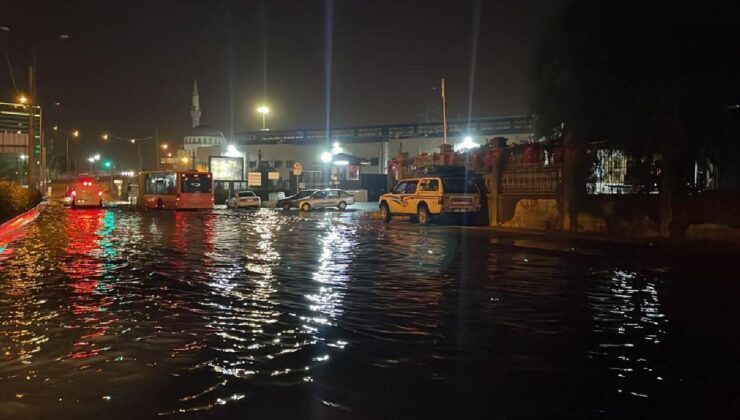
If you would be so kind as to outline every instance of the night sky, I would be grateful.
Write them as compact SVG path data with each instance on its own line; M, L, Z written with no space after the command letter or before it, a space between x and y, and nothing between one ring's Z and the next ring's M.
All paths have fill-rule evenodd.
M258 129L262 123L254 108L264 100L272 109L268 124L272 129L317 128L326 125L325 1L111 1L3 1L0 24L11 29L0 34L0 47L8 48L19 90L26 90L28 62L34 45L38 56L38 91L47 122L82 130L84 149L112 151L111 146L99 145L99 134L104 131L127 137L150 136L157 127L162 140L179 141L190 127L189 107L193 80L198 79L201 94L202 124L212 125L230 135L232 102L234 132ZM331 71L331 124L335 126L419 121L439 116L439 77L447 78L449 118L467 118L476 1L341 0L333 2L333 55ZM561 8L546 0L481 1L480 22L472 108L472 117L528 113L528 72L534 50L545 27ZM4 55L0 71L0 96L5 102L15 96ZM58 39L60 33L68 34L70 39Z

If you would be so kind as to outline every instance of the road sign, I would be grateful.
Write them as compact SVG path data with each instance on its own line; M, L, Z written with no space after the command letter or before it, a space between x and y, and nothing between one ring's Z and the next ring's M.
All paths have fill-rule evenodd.
M278 172L268 172L268 179L271 180L279 180L280 178L280 173Z
M248 175L248 185L251 186L261 186L261 182L262 176L261 172L249 172Z
M302 164L300 162L296 161L293 165L293 171L296 171L301 172L303 168L302 169Z

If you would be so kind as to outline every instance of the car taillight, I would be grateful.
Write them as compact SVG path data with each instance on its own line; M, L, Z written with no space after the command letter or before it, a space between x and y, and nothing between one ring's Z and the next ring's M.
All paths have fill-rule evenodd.
M98 191L97 195L100 197L102 197L103 193L102 191Z
M76 194L76 191L73 190L71 193L72 196L76 196L77 192Z
M178 194L180 193L176 194L176 201L179 201L180 199L180 194Z

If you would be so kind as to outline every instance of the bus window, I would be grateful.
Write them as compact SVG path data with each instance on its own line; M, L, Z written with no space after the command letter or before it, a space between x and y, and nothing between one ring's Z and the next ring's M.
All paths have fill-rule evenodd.
M181 193L194 193L198 192L203 193L210 193L212 189L212 180L209 178L204 176L182 175L181 182Z
M176 190L175 173L150 173L146 174L145 185L145 194L161 194L172 195L176 194Z

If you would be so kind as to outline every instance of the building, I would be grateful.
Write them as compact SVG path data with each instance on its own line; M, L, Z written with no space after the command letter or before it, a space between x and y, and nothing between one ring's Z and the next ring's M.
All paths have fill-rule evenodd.
M263 195L279 191L292 192L302 188L320 188L332 186L348 189L380 190L385 188L388 161L401 152L417 155L437 153L445 140L443 124L439 122L409 123L331 128L327 131L323 129L275 130L237 133L230 145L220 130L200 124L201 112L197 82L193 88L191 115L193 128L184 138L184 150L168 160L174 167L182 168L186 166L219 174L220 178L214 177L220 197L239 189L258 188ZM448 122L447 139L449 144L469 147L484 144L493 137L507 136L510 144L529 142L533 138L534 125L530 116L509 116ZM256 171L261 173L261 186L250 185L245 181L257 177Z
M25 183L27 179L28 167L28 137L29 115L28 106L21 104L0 102L0 179L9 180ZM41 108L36 105L34 115L34 153L37 164L36 170L38 175L42 158L41 147Z
M439 151L439 146L444 143L443 124L439 122L410 123L334 128L328 131L319 129L243 132L236 135L235 146L237 152L245 157L248 172L260 167L267 167L280 173L281 179L288 179L293 171L294 164L299 163L303 174L320 174L329 166L333 175L340 179L353 180L359 175L385 174L387 162L401 151L413 155L432 154ZM468 121L452 121L448 123L448 143L455 145L465 143L472 146L484 144L491 138L503 136L508 138L510 144L526 143L532 140L535 126L530 116L485 117ZM326 176L321 176L326 184Z
M224 146L227 140L221 131L213 127L206 125L201 125L200 120L202 115L202 111L199 104L199 95L197 81L193 85L192 104L190 112L192 120L192 128L184 137L183 146L186 156L192 156L197 155L197 149L205 147ZM196 167L201 168L206 168L208 164L207 160L196 159Z

